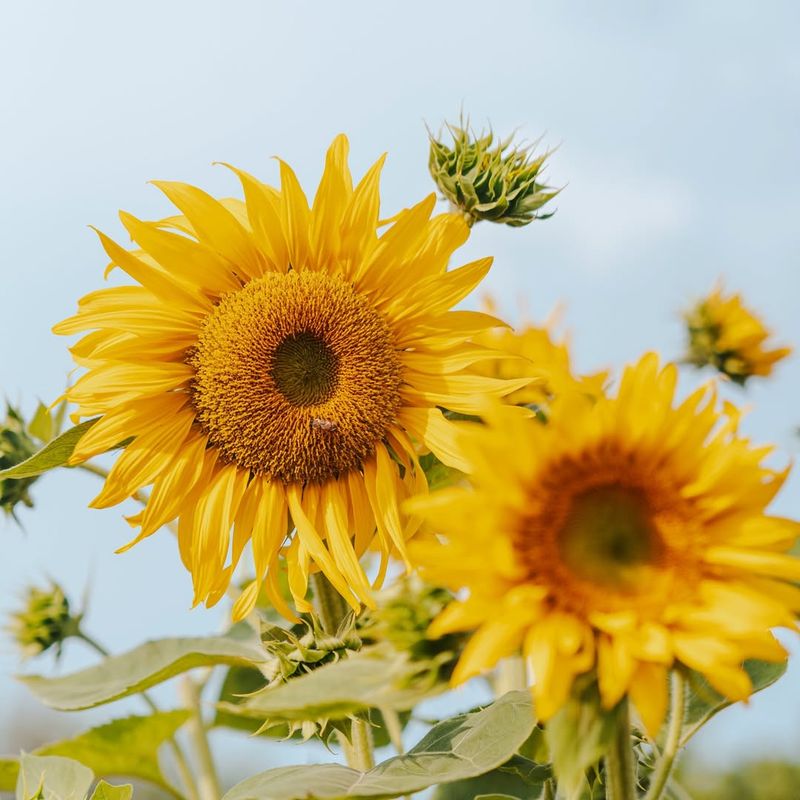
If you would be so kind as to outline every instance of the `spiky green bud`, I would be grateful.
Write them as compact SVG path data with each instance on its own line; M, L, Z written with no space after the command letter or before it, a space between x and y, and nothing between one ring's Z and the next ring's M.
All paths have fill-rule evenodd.
M14 466L30 457L38 450L38 446L28 431L24 419L18 410L7 403L5 420L0 425L0 470ZM28 490L37 479L36 477L19 479L0 479L0 507L7 514L16 519L15 510L20 503L27 507L32 507L33 503Z
M553 215L538 213L540 209L559 193L540 181L540 174L551 150L534 156L536 143L527 147L513 145L513 136L497 141L492 131L476 136L469 128L468 121L461 120L460 126L446 124L452 138L451 146L438 139L430 132L429 168L435 183L454 208L461 212L470 226L479 220L487 220L517 227L527 225L535 219L545 219Z
M64 641L68 638L78 634L81 615L73 615L68 600L60 586L53 582L49 588L30 587L27 591L24 606L10 616L8 630L25 657L34 657L54 647L58 656Z

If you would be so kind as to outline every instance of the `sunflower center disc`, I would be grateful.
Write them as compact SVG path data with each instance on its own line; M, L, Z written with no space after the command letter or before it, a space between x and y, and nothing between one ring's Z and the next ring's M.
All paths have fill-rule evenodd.
M338 360L335 354L322 339L309 332L301 332L285 338L275 350L271 371L271 376L277 388L293 406L310 406L328 401L335 392L338 372Z
M239 466L287 482L321 482L358 468L372 455L392 422L400 402L401 366L387 322L350 284L324 273L291 271L286 274L268 274L223 297L204 322L198 341L187 359L196 371L191 391L199 423L223 458Z
M593 583L624 590L635 588L657 559L661 549L660 539L650 520L646 499L640 491L611 486L590 489L574 497L559 536L559 546L563 562L578 577Z

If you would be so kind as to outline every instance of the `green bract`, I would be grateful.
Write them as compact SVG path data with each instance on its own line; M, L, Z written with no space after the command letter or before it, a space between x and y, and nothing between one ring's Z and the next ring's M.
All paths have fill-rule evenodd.
M540 182L540 173L551 151L534 157L535 144L528 147L512 145L513 136L498 141L492 132L476 136L468 127L468 122L461 122L462 127L447 124L447 128L452 136L452 145L448 145L430 133L429 170L439 189L455 208L461 211L470 226L479 220L487 220L517 227L527 225L535 219L544 219L552 215L536 213L559 192Z

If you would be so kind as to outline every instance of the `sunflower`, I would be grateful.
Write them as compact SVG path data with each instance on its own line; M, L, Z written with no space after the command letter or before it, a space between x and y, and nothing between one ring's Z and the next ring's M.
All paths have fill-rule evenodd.
M506 405L485 413L486 427L466 423L461 447L471 465L474 488L452 488L407 502L406 508L423 517L442 538L412 542L412 556L423 565L424 575L457 591L468 588L468 595L450 605L433 623L430 635L477 629L463 653L453 679L458 684L522 648L532 669L537 713L546 721L565 703L577 675L596 674L603 706L611 709L626 695L632 699L649 731L657 732L666 711L668 670L679 664L702 673L714 688L732 700L747 699L753 687L740 663L749 656L779 662L787 655L770 632L776 626L796 628L793 612L800 609L800 590L789 582L800 580L800 561L787 554L800 533L799 523L764 513L787 476L762 465L771 447L755 447L738 434L734 409L718 409L712 386L702 387L675 407L676 369L672 364L660 370L657 357L651 353L625 371L617 394L590 401L573 392L555 401L547 424L522 418Z
M583 376L575 374L572 369L568 341L564 338L557 338L555 331L555 314L542 325L527 324L519 329L511 329L506 326L493 329L475 338L477 343L499 350L510 357L492 360L477 364L475 369L485 375L510 379L525 376L531 378L530 384L517 390L506 397L507 402L518 405L534 405L540 408L546 408L553 398L565 392L577 391L591 397L601 394L608 375L605 371ZM489 313L494 313L494 302L490 299L485 299L484 306Z
M742 385L751 376L768 376L772 373L774 365L792 352L790 347L777 347L769 349L765 345L771 333L758 317L745 307L740 294L724 295L722 287L718 285L709 295L694 306L685 316L689 339L688 361L698 367L711 365L733 381Z
M90 331L72 347L73 358L87 370L66 395L78 407L73 419L98 418L76 448L71 463L78 463L133 437L113 467L93 507L110 507L152 485L145 508L129 520L139 532L123 551L177 518L180 556L193 578L194 603L215 604L226 590L246 544L251 543L256 577L234 605L236 619L252 611L262 584L275 606L291 617L278 589L278 565L285 563L297 610L311 610L306 598L309 573L320 569L353 608L373 604L372 588L358 559L375 542L382 553L379 583L391 552L407 561L406 542L416 525L398 511L402 499L427 487L416 453L426 447L447 465L462 466L449 422L438 407L474 414L477 394L501 396L527 383L472 375L469 366L494 354L469 342L470 338L499 322L483 313L450 310L477 285L491 267L489 257L448 272L448 258L468 238L468 226L456 215L433 216L434 194L398 214L378 236L380 159L354 188L347 164L348 140L340 135L329 148L321 181L311 208L291 167L280 161L280 191L233 167L243 187L244 200L216 200L198 188L183 183L155 182L181 213L160 223L144 222L123 211L120 220L140 249L129 251L99 232L105 253L136 283L98 290L81 299L77 314L54 327L60 335Z

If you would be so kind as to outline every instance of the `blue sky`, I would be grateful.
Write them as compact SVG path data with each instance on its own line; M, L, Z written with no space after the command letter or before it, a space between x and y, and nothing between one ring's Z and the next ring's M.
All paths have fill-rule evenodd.
M234 181L212 161L228 161L274 181L276 153L294 165L308 189L317 183L325 147L339 130L350 135L355 174L388 150L383 189L385 214L412 203L431 191L424 124L456 118L462 105L474 120L558 147L548 174L554 184L565 186L554 219L518 230L479 224L460 260L491 254L496 263L485 285L511 318L523 307L536 319L563 301L579 367L617 366L651 348L675 358L683 348L679 310L722 275L732 288L740 289L787 342L800 343L796 309L800 247L799 51L800 6L790 0L767 3L729 2L470 2L195 2L108 4L94 0L77 4L50 2L4 4L0 28L0 274L2 278L0 390L27 409L60 393L70 366L65 342L50 333L52 324L72 312L77 298L100 284L105 259L88 224L121 236L117 208L151 219L169 210L148 179L185 179L218 194L235 193ZM189 611L190 587L169 534L157 535L122 557L112 552L130 536L119 509L90 512L85 505L96 490L91 477L65 472L44 478L34 489L39 508L23 515L25 532L1 522L0 613L29 581L53 574L77 596L91 583L90 627L114 648L134 645L149 636L206 632L220 627L221 611ZM696 744L701 754L729 763L749 751L794 754L800 745L800 667L794 666L785 680L749 705L720 716ZM799 423L800 367L794 357L767 383L725 395L755 407L745 424L755 438L779 443L785 457L796 449L791 430ZM9 643L0 638L0 729L32 707L8 676L17 665ZM793 477L778 503L779 512L800 516L800 479ZM223 736L234 763L255 747ZM90 658L73 647L65 662L74 666ZM280 757L305 761L304 754L287 746Z

